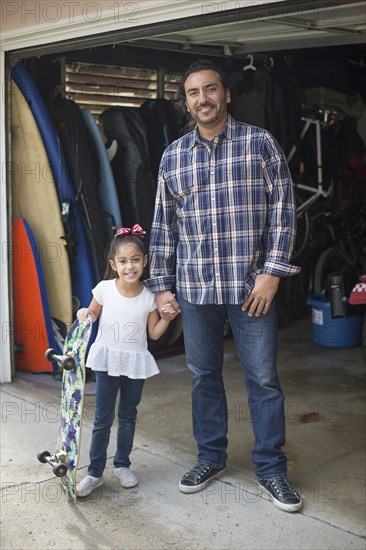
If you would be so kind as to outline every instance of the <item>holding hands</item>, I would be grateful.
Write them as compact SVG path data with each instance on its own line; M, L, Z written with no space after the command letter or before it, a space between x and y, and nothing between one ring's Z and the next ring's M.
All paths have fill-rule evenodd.
M174 294L170 290L165 292L158 293L154 296L156 297L156 302L159 313L162 318L168 321L170 321L176 317L181 311L179 304L176 299Z
M163 315L165 316L169 316L169 320L171 320L175 318L178 314L178 313L175 309L171 303L165 303L167 304L163 305L159 311L160 314L162 318L164 318Z
M169 321L173 320L177 316L180 311L179 304L175 299L175 295L169 292L169 298L173 301L162 300L163 304L159 304L158 298L156 299L157 305L157 309L162 319ZM90 308L81 308L77 311L76 316L79 322L82 323L85 319L88 314L91 316L92 322L95 322L99 314L99 311L95 311L89 307ZM160 296L158 293L156 297ZM94 309L100 309L99 307Z

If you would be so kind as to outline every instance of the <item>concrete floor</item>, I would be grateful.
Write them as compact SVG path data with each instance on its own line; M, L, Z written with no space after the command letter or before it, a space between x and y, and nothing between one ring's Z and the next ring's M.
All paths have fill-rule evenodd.
M365 362L360 348L339 350L322 347L312 342L310 318L306 318L280 329L279 372L286 397L287 443L285 448L289 461L289 477L303 494L304 506L300 514L287 514L276 509L257 488L250 456L253 440L241 370L232 340L226 340L224 373L229 406L229 455L227 473L204 491L193 495L182 495L177 487L180 477L195 462L196 450L191 433L190 393L191 377L185 366L184 355L158 360L161 374L147 381L140 410L131 465L139 479L139 488L123 491L113 474L112 458L115 447L115 426L112 434L104 487L74 507L67 504L49 467L38 463L35 457L38 450L45 448L52 450L57 438L59 388L37 383L37 375L26 379L18 374L13 383L1 386L2 410L1 450L2 462L1 548L135 549L260 549L264 548L365 549ZM94 410L94 396L86 395L79 476L86 474Z

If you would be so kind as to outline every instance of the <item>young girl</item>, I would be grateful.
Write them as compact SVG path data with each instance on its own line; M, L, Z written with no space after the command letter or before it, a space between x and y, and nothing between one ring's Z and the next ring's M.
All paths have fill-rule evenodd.
M93 290L93 298L88 308L82 308L77 313L77 317L80 322L90 313L93 323L100 316L99 328L95 342L91 346L86 365L96 371L96 403L95 418L90 451L90 463L87 476L77 484L77 493L78 497L85 497L102 484L111 427L113 423L116 399L120 389L120 397L118 416L117 449L114 459L114 472L123 487L130 488L137 485L137 480L130 467L130 454L132 450L137 412L145 379L159 373L157 365L147 346L147 329L150 337L155 340L163 334L169 325L169 321L161 319L156 308L154 295L139 281L148 260L142 239L145 233L140 225L136 224L131 228L122 228L118 230L110 245L106 272L103 280ZM165 310L170 313L174 313L171 306Z

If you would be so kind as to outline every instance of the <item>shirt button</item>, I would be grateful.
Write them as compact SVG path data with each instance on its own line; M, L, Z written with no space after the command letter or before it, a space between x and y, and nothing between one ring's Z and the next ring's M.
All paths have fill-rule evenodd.
M212 201L215 201L215 197L212 197Z

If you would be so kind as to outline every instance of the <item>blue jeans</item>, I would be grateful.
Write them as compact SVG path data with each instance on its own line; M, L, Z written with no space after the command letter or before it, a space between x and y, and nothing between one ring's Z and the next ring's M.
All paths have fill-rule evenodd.
M285 443L285 429L284 398L277 373L276 363L277 353L277 318L274 302L267 314L259 317L250 317L241 310L241 305L198 305L192 304L178 297L182 313L183 329L187 366L193 372L192 391L192 409L193 431L198 447L198 461L219 468L225 467L227 456L228 409L222 372L224 348L224 325L227 314L244 373L244 378L247 390L250 415L255 441L252 457L257 477L268 478L287 474L287 460L281 448Z
M120 400L118 410L117 448L113 463L116 468L130 466L129 456L132 450L138 406L140 402L145 379L130 379L125 376L109 376L106 372L96 371L96 404L95 417L90 450L90 464L88 470L88 474L95 477L101 477L105 468L111 428L114 420L117 395L120 389Z

